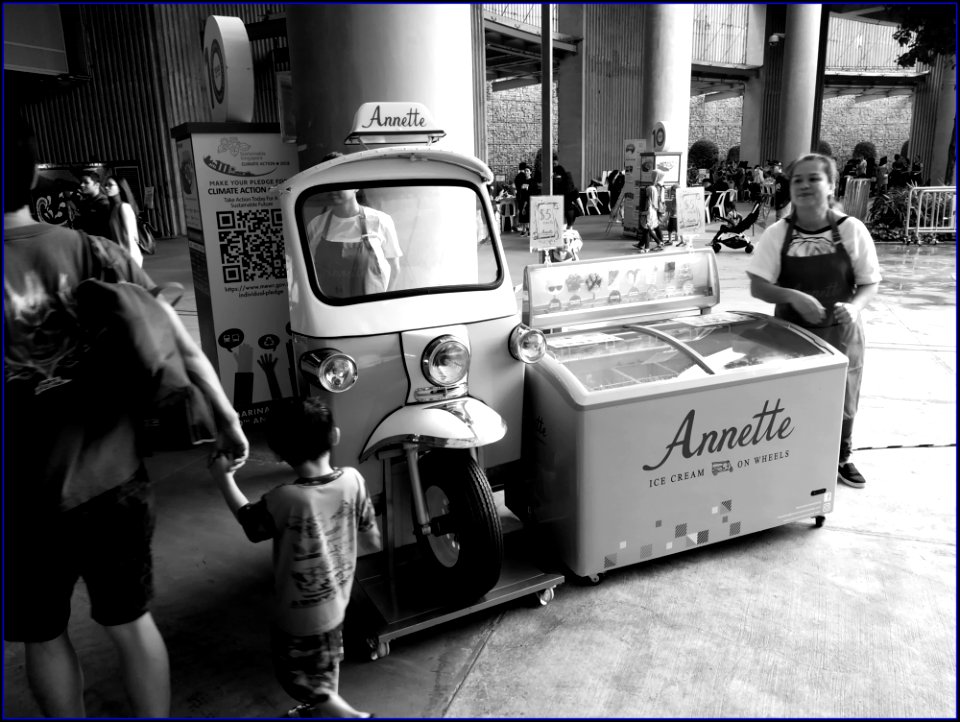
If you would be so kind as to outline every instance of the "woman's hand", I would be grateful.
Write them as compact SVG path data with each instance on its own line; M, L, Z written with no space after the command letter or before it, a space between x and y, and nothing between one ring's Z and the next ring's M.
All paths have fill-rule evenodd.
M837 321L844 324L849 324L854 323L858 320L860 312L859 307L852 303L838 302L834 304L834 316Z
M800 291L796 291L790 300L790 304L793 308L803 319L806 323L813 324L819 324L826 318L826 310L816 298Z

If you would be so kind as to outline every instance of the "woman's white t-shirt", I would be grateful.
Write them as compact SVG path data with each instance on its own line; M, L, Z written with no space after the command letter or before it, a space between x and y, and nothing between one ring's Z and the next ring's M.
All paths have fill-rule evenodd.
M858 219L851 216L843 216L836 220L841 241L853 264L855 282L859 286L877 283L881 280L880 268L874 242L865 225ZM776 284L779 278L781 269L781 250L787 234L788 224L786 219L781 219L768 228L757 243L746 272ZM793 241L787 251L788 256L805 257L834 253L831 226L808 231L796 225Z

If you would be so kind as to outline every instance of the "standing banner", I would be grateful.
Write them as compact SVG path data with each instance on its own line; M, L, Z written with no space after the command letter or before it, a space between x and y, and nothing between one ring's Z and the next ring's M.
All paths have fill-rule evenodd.
M189 123L172 129L177 149L202 348L217 371L224 387L245 426L262 422L270 401L294 394L295 367L290 340L285 255L279 197L270 190L298 172L297 147L283 142L277 124Z
M640 198L638 189L639 175L639 154L646 150L646 139L629 139L624 141L624 166L625 181L622 194L624 211L623 222L623 235L635 236L639 228L639 204Z
M692 242L692 236L706 233L705 204L704 190L702 186L695 186L686 188L676 188L676 211L678 236L688 242Z
M564 196L531 196L530 201L530 252L562 247L562 235L564 224Z

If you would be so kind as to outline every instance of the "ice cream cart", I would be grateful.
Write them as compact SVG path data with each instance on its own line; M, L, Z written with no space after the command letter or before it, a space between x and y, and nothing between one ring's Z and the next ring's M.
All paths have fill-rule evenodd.
M641 257L610 258L564 266L528 266L525 273L525 322L546 332L548 351L542 362L527 369L524 454L532 464L529 476L507 487L506 505L549 537L565 565L575 574L597 582L603 572L807 518L815 519L818 527L833 506L847 358L807 331L764 314L745 312L710 313L719 298L716 262L710 249L693 249Z
M333 463L361 470L378 511L385 552L360 561L356 580L380 618L368 639L374 659L388 653L390 639L529 593L546 604L564 576L543 572L517 552L503 527L486 471L519 460L524 367L542 358L543 333L522 325L486 186L494 176L478 158L428 145L443 135L426 108L416 103L367 103L360 108L347 143L388 145L328 159L292 177L280 188L290 305L291 355L298 360L299 393L320 396L331 409L344 439L332 452Z

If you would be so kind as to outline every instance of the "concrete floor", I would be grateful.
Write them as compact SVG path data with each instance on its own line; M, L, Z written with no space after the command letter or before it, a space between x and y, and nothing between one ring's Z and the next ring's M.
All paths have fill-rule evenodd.
M390 655L373 663L352 655L341 669L341 693L357 707L385 717L956 717L956 248L953 244L930 247L882 245L879 250L885 279L879 296L865 313L868 349L855 445L858 465L870 482L864 490L838 486L835 508L822 528L795 523L611 572L597 587L569 578L545 608L524 598L395 640ZM159 500L155 544L157 598L153 611L171 653L174 717L274 717L293 704L274 681L268 655L269 546L248 543L205 474L203 451L155 456L148 462ZM117 718L128 714L113 651L103 632L89 621L85 590L77 587L70 630L85 666L89 715ZM749 296L744 272L749 256L725 248L719 255L722 310L772 310ZM21 645L4 645L4 717L38 716L26 687ZM633 252L616 228L606 237L606 217L579 219L587 259ZM144 263L154 279L190 281L184 240L161 241L159 254ZM240 479L251 497L272 485L283 469L257 441ZM504 236L515 284L530 258L519 235ZM189 327L197 328L191 288L179 308Z

